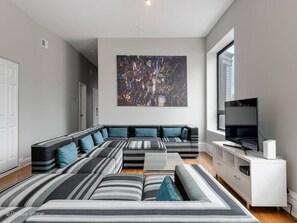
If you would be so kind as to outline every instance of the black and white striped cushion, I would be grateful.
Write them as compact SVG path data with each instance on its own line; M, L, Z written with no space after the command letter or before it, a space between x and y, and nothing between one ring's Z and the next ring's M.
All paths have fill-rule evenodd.
M115 173L116 169L115 163L116 165L115 159L111 158L80 158L73 163L64 168L57 169L57 168L52 171L51 172L51 173L62 174L72 174L85 173L89 174L93 173L102 174L106 175L107 174Z
M158 149L163 150L161 149L166 149L166 147L164 143L160 140L130 140L127 142L126 149L125 147L126 151L128 149L130 150L135 149L133 150L142 149Z
M120 200L137 201L141 201L142 197L143 183L143 176L141 175L116 174L115 174L111 175L109 175L103 178L102 182L101 182L96 190L90 199L93 200Z
M121 170L123 166L123 148L125 147L126 143L125 141L106 141L108 142L104 142L101 146L96 148L87 154L86 157L97 158L102 158L106 157L115 159L115 173L119 173Z
M166 176L170 176L174 181L174 175L172 174L168 175L160 174L152 174L146 176L144 181L143 200L146 201L152 201L156 200L156 196L165 177Z
M0 222L5 223L22 223L26 221L29 217L34 215L38 208L36 207L25 207L21 208L17 207L7 207L5 208L0 208Z
M73 200L76 199L80 200L89 199L92 194L95 190L101 181L103 177L102 175L94 174L35 174L12 186L4 190L0 194L0 207L40 207L44 203L50 200L57 199L69 199Z

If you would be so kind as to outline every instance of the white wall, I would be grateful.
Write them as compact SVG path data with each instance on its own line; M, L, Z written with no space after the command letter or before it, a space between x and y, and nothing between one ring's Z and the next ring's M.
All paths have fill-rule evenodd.
M296 101L297 65L297 0L237 0L229 9L207 37L207 52L230 30L234 27L235 47L235 95L237 99L244 98L255 97L259 97L259 128L263 135L268 138L276 139L277 143L277 154L287 160L288 186L291 190L297 192L297 164L296 160L297 156L297 105ZM222 136L212 133L208 133L208 142Z
M155 38L153 39L98 39L98 46L99 98L99 123L110 124L193 124L199 127L199 133L200 141L204 141L205 137L205 56L205 38ZM188 93L188 107L117 107L117 82L116 55L162 55L187 56L187 71Z
M23 165L29 163L31 158L31 145L40 141L70 133L78 129L78 103L72 98L78 96L78 82L83 75L88 75L91 68L96 72L96 68L88 61L67 43L35 22L8 0L0 0L0 56L20 63L19 84L19 150L20 164ZM48 51L40 46L41 38L45 38L50 42Z

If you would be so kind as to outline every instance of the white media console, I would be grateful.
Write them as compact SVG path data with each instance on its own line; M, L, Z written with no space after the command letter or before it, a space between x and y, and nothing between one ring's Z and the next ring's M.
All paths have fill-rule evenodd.
M225 141L220 142L213 142L213 147L212 151L214 168L218 176L220 177L233 189L247 202L247 207L252 206L264 206L283 207L287 206L287 190L286 167L286 160L278 158L273 160L264 159L263 154L264 153L248 150L246 156L243 150L222 145L232 143ZM249 171L249 175L240 171L240 166L244 166Z

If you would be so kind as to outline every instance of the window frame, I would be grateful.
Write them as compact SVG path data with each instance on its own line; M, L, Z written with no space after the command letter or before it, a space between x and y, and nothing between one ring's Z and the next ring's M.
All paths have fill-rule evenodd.
M219 110L219 97L220 99L219 94L220 94L219 89L219 79L220 81L219 74L219 70L220 72L219 65L219 56L223 53L229 48L233 45L234 45L234 40L233 40L222 49L218 52L217 53L217 130L225 132L225 130L224 129L220 129L219 126L219 116L221 115L225 115L225 110Z

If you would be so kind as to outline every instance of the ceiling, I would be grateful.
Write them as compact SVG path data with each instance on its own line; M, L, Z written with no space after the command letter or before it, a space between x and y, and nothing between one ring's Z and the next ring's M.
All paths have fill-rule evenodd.
M176 37L205 37L220 18L233 2L235 0L152 0L151 6L147 6L144 0L10 0L16 5L37 22L68 42L93 63L97 66L97 38L153 38Z

